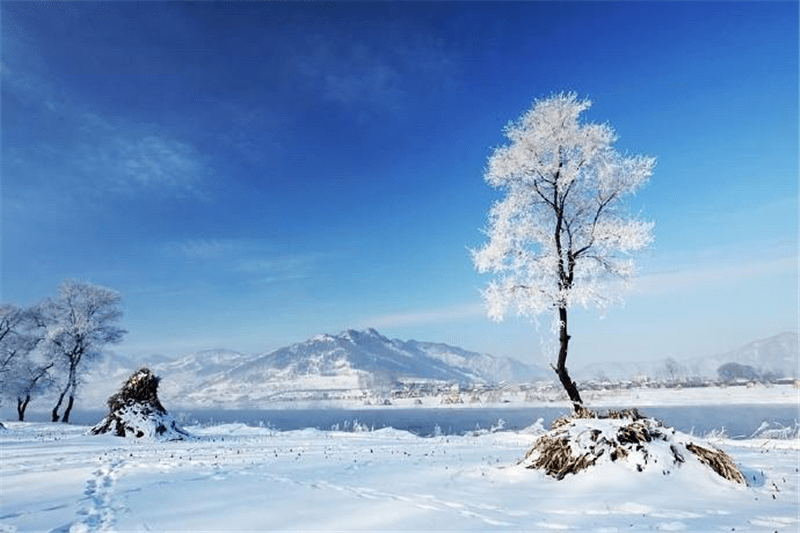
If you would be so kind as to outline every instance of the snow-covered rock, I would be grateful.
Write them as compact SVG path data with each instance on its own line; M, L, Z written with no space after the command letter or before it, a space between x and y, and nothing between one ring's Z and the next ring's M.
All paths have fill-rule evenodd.
M120 390L109 398L108 403L110 410L109 414L89 431L94 435L109 433L122 437L153 438L167 440L182 440L191 437L167 412L159 400L157 394L158 385L160 380L148 368L144 367L131 375Z

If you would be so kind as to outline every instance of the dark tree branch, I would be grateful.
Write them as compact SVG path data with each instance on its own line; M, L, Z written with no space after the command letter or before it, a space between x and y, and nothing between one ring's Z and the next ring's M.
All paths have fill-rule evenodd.
M595 238L595 230L600 217L604 209L616 197L617 193L613 192L606 200L600 202L592 222L591 226L589 243L574 253L576 258L588 250L593 246Z

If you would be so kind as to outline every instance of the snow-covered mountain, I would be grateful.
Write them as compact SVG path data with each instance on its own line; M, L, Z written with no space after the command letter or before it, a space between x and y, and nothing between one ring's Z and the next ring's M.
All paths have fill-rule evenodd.
M553 379L552 371L536 366L523 363L513 358L472 352L441 343L421 342L412 340L405 343L408 350L419 350L431 357L456 367L469 368L474 373L482 377L483 381L492 383L509 382L515 382L522 383Z
M798 334L793 332L785 332L778 335L749 343L737 349L712 356L708 358L700 358L689 361L698 371L716 376L717 369L722 365L728 363L736 363L753 367L761 375L769 373L777 376L798 377L799 352L798 345Z
M207 403L213 398L226 402L255 403L305 391L311 395L335 391L379 390L396 387L399 383L433 381L464 384L502 382L513 378L518 381L529 381L546 373L509 358L499 358L442 344L392 339L383 336L373 329L363 331L348 330L338 335L319 335L301 343L294 344L254 358L217 375L203 383L197 390L187 393L185 398L197 403Z
M129 357L114 352L110 352L103 356L100 360L92 362L86 375L82 377L82 385L79 397L82 404L91 405L100 410L106 410L106 400L123 385L134 371L146 366L152 369L161 368L173 361L170 357L159 354L149 355L145 357Z
M108 397L116 391L132 372L144 365L148 366L162 379L159 393L166 406L213 406L222 405L256 407L277 399L351 395L356 398L366 391L385 392L403 382L485 383L553 381L553 373L549 370L525 364L511 358L491 356L440 343L398 340L386 338L373 329L363 331L348 330L337 335L323 335L264 354L244 354L228 350L210 350L193 353L177 359L157 355L134 359L116 354L96 363L85 377L80 404L103 410ZM717 378L717 368L727 363L745 364L763 375L798 377L798 333L783 334L753 342L729 352L691 359L596 363L572 373L580 381L603 378L616 381L641 377L658 380L696 378Z
M153 359L136 364L124 357L116 356L104 362L91 376L92 386L85 389L93 402L100 403L118 388L131 372L146 363L162 379L160 393L166 405L177 404L215 405L219 404L256 405L288 395L319 397L331 392L351 391L355 394L365 390L387 390L405 382L440 382L466 384L493 384L510 381L526 382L552 378L551 372L508 358L473 352L445 344L410 340L389 339L372 328L365 331L348 330L336 335L322 335L264 354L248 355L228 350L213 350L193 353L176 360Z
M152 365L152 369L161 378L160 393L163 398L179 398L188 391L195 391L202 387L205 382L214 378L218 375L248 361L252 356L224 349L206 350L189 354L179 359L159 363Z
M730 363L750 366L760 375L769 374L780 377L798 377L798 366L800 362L798 353L798 334L794 332L785 332L775 336L755 341L733 350L712 355L676 360L666 359L618 362L594 363L578 370L575 374L578 379L586 379L607 378L613 380L629 379L646 376L651 379L681 379L694 377L716 379L720 366Z

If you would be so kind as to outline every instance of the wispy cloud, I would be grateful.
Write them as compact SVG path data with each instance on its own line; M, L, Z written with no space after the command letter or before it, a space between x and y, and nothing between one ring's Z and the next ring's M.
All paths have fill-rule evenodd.
M648 295L674 293L712 287L717 287L769 275L798 273L798 259L795 255L764 259L760 259L722 264L709 264L692 266L686 266L670 271L645 274L635 279L633 286L633 295Z
M280 132L286 131L289 125L282 113L274 109L270 110L267 105L260 103L235 102L227 100L209 97L210 105L217 109L224 118L215 123L219 129L216 135L217 142L235 155L233 162L237 163L246 162L252 165L265 163L264 161L286 153L285 147L281 138Z
M293 270L305 267L318 261L324 255L320 254L308 254L306 255L288 256L266 259L244 259L239 262L238 270L249 273L262 272L268 272L278 270Z
M268 258L244 259L240 260L236 266L236 270L247 276L255 282L265 284L277 283L302 280L312 276L319 270L321 263L329 256L319 253L296 255L282 255Z
M402 111L410 92L416 88L416 80L427 74L434 73L445 83L454 77L456 70L455 63L439 41L420 36L415 42L390 47L385 45L391 38L356 41L335 39L330 36L318 34L309 38L310 46L295 55L293 59L297 72L326 99L347 107L372 108L374 112L388 112L396 115Z
M166 244L167 251L175 252L189 259L218 259L229 253L235 252L248 247L246 241L223 239L191 239L180 242Z
M463 322L478 319L487 315L484 306L479 303L472 303L432 309L416 310L399 313L380 315L366 318L358 322L357 327L367 327L384 328L414 326Z
M80 183L80 176L99 193L114 193L133 194L144 193L178 197L204 197L203 180L208 175L207 164L191 143L164 135L149 133L137 135L115 130L112 126L110 135L98 142L95 135L89 134L80 147L70 161L70 178ZM107 131L107 125L97 126Z
M348 43L346 47L340 46L318 35L311 38L312 47L295 58L295 64L298 72L321 91L324 98L344 105L357 104L367 104L376 105L381 108L395 110L399 104L403 92L401 88L402 79L399 73L380 52L372 49L363 43Z
M191 263L199 264L217 271L222 271L240 276L249 283L278 283L305 279L315 274L326 260L330 258L330 254L321 252L295 253L283 253L273 244L265 241L242 239L210 239L193 239L167 244L164 249L169 253L185 259Z
M12 46L14 53L4 54L4 61L1 67L4 89L15 96L16 107L4 111L4 116L17 122L4 139L5 147L14 152L6 175L21 189L39 190L43 187L57 186L62 196L72 196L75 201L110 194L155 194L168 197L186 197L205 198L205 182L212 173L210 161L200 153L187 136L153 123L137 123L128 116L104 114L79 94L70 94L52 74L37 50L36 44L22 28L4 22L4 29L10 29L4 37L4 46Z
M212 173L210 163L188 140L175 137L153 125L143 125L135 132L114 128L108 119L91 114L75 113L69 116L74 126L59 145L41 140L25 145L14 146L8 174L18 184L23 184L27 187L40 187L45 181L52 185L54 181L60 182L61 194L89 198L110 194L152 194L167 197L203 199L207 197L207 182ZM41 111L45 113L64 113L61 109Z

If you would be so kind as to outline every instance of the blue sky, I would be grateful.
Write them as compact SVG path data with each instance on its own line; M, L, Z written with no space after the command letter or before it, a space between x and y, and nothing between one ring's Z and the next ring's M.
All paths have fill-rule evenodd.
M570 367L597 361L705 355L798 327L798 6L796 2L626 3L603 2L287 3L2 3L2 301L29 304L54 293L61 279L79 277L122 292L127 334L119 353L179 355L197 349L224 347L247 352L265 351L321 333L373 326L388 336L440 341L545 365L539 342L549 331L550 316L541 316L539 325L512 317L498 325L485 318L478 292L490 279L475 272L467 249L482 245L487 211L499 194L483 182L483 168L493 148L504 143L503 126L529 108L534 98L570 90L595 101L586 118L611 124L619 135L618 150L658 157L652 181L632 201L632 210L655 223L655 244L638 258L640 273L623 306L611 308L602 319L594 310L573 312Z

